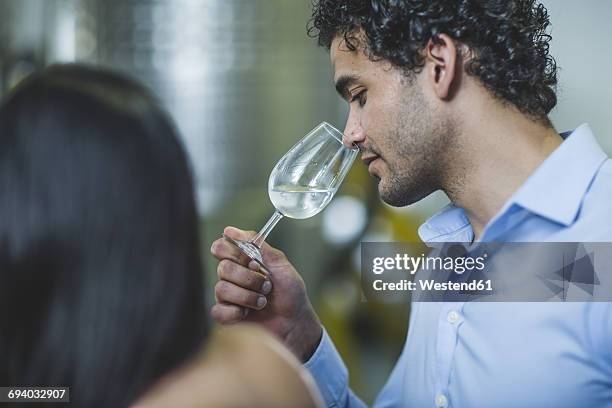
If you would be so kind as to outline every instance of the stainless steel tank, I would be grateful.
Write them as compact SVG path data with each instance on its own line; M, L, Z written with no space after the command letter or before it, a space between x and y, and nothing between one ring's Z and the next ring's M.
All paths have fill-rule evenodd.
M343 113L330 85L332 76L326 54L307 38L305 28L310 10L309 1L263 0L83 0L77 4L77 59L119 68L134 75L154 89L173 115L189 149L197 178L197 188L201 212L207 218L215 216L217 212L233 207L237 213L234 221L240 220L239 212L258 213L243 207L260 206L266 202L266 178L275 161L295 140L321 120L341 121Z

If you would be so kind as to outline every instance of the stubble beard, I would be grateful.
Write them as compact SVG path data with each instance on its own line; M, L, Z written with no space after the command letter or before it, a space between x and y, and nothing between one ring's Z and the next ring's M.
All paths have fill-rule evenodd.
M388 146L395 146L395 151L390 159L386 161L389 175L378 181L379 194L382 200L391 206L400 207L406 206L417 202L442 188L442 181L450 158L449 152L453 150L453 146L456 141L456 123L448 117L444 118L439 115L429 105L417 85L413 85L410 92L406 92L389 139L392 142Z

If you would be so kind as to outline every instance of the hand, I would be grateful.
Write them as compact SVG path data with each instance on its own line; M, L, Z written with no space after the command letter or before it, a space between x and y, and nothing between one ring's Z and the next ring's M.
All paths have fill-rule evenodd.
M266 270L262 270L258 263L251 260L230 242L221 238L212 243L211 252L220 262L217 269L219 280L215 286L215 295L217 303L211 308L211 314L214 320L221 324L228 324L245 321L258 323L278 336L293 353L303 362L307 361L314 352L320 341L322 334L321 324L307 296L304 281L283 253L264 242L261 249ZM223 232L233 239L247 240L256 233L243 231L236 228L228 227Z

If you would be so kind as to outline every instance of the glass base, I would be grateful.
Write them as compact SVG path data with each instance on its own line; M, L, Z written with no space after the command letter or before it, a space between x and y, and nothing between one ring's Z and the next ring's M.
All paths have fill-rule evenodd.
M223 238L229 242L233 244L238 248L246 255L251 259L255 261L267 271L267 268L263 261L263 258L260 250L253 244L251 242L239 240L234 239L224 234L223 233Z

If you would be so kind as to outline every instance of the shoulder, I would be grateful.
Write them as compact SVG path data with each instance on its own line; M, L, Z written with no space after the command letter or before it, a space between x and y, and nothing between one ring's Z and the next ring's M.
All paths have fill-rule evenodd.
M311 377L289 350L277 339L258 326L246 324L240 324L219 330L209 345L208 356L212 367L223 367L233 372L234 377L227 380L234 381L239 378L241 383L236 390L244 390L248 396L249 402L248 406L256 407L318 407L318 392Z
M134 408L152 408L172 406L191 408L211 406L222 407L309 407L319 407L320 398L313 381L307 372L290 352L276 339L264 330L253 325L240 324L219 329L214 332L201 353L186 365L168 376L152 388Z

